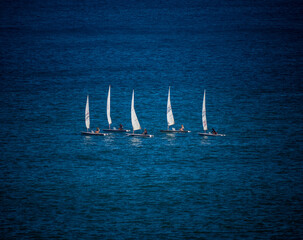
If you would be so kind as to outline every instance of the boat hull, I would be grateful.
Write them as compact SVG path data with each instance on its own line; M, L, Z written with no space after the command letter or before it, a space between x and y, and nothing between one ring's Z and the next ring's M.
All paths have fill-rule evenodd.
M199 135L204 136L216 136L214 137L219 136L227 136L224 134L219 134L205 133L198 133Z
M128 136L135 137L139 137L150 138L154 137L154 135L144 134L127 134Z
M160 132L167 133L188 133L192 131L185 130L183 131L179 130L160 130Z
M119 133L126 132L130 132L130 130L122 129L123 130L115 129L103 129L104 132L115 132Z
M104 133L100 133L88 132L81 132L82 135L93 135L102 136L106 136L109 134Z

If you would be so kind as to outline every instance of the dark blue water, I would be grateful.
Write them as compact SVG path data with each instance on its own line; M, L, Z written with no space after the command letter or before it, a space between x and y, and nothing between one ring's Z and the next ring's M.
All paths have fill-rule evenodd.
M0 20L0 233L1 239L55 238L70 239L301 239L303 234L303 165L302 161L303 127L303 9L300 1L234 1L129 1L125 2L77 1L1 1ZM151 139L132 138L119 134L102 137L86 137L79 134L85 129L84 114L86 95L90 94L91 127L107 128L106 105L108 85L112 85L111 115L115 128L121 123L131 130L130 110L132 89L135 89L135 107L141 126L156 136ZM180 135L160 134L159 129L166 129L166 102L169 85L171 88L171 101L177 129L182 124L192 133ZM197 134L201 130L201 109L204 88L207 90L206 103L208 124L227 137L202 137Z

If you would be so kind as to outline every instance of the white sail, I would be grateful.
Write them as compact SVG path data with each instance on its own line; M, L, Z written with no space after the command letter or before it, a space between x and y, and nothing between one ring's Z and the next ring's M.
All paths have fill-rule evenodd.
M87 94L87 99L85 111L85 120L86 128L89 129L90 127L90 122L89 107L89 97Z
M168 95L167 108L167 120L168 126L174 125L175 124L172 110L171 106L170 95L170 86L169 89Z
M110 114L110 99L111 91L111 87L109 86L108 94L107 103L107 117L109 125L113 123L112 122Z
M206 90L204 90L203 104L202 107L202 122L204 131L208 130L207 125L206 113L205 100L206 94Z
M138 120L135 110L134 105L134 89L132 95L131 111L131 119L133 130L133 131L141 129L141 127Z

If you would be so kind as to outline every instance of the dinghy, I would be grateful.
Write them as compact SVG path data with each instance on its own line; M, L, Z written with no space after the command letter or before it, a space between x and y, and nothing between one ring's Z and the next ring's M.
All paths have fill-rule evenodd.
M103 131L108 132L128 132L131 130L122 129L118 128L120 129L114 129L116 128L111 129L112 120L111 119L110 112L110 108L111 92L111 86L109 86L108 94L107 103L107 118L109 126L109 129L103 129Z
M89 105L89 97L87 94L87 98L85 112L85 122L87 130L87 132L81 132L81 134L86 135L95 135L104 136L109 134L101 133L96 133L93 131L89 132L90 124L90 120Z
M135 134L136 129L137 130L140 130L141 128L140 124L137 117L134 106L134 89L132 95L131 112L131 120L133 129L133 133L131 134L127 134L128 136L145 137L149 138L154 137L153 135L145 134Z
M225 136L225 134L220 134L216 133L216 134L209 132L208 133L206 132L208 129L207 125L206 112L205 100L206 94L206 90L204 90L204 94L202 108L202 121L204 133L198 133L199 135L206 136Z
M118 132L116 133L130 132L130 130L122 129L118 129L112 128L114 129L103 129L103 131L108 132Z
M170 86L169 88L168 94L167 107L167 126L168 124L167 130L160 130L160 132L169 133L187 133L191 131L185 130L175 130L173 127L171 131L169 128L169 127L175 124L174 118L171 105L170 96Z
M96 133L92 131L93 132L81 132L82 135L95 135L102 136L106 136L109 134L103 133L98 132L100 133Z

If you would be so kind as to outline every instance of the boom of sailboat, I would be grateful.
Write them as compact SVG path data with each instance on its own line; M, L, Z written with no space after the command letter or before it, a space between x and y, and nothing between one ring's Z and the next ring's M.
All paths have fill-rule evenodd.
M150 138L155 136L148 134L146 128L144 129L143 133L135 133L135 131L142 129L135 111L134 102L134 89L132 93L131 108L131 120L133 131L132 133L127 133L127 136L135 137L139 137ZM160 132L165 133L190 133L191 131L184 129L183 124L179 130L173 129L168 129L175 124L174 118L171 105L170 92L170 86L168 92L167 107L167 112L166 110L167 118L167 130L160 130ZM107 105L106 109L109 128L107 129L103 129L104 132L117 133L129 132L131 131L123 128L122 124L120 124L119 129L111 128L112 121L110 113L111 111L111 86L109 86L108 94L107 99ZM202 105L202 124L204 132L197 133L202 136L225 136L225 134L218 134L212 127L212 132L206 132L208 129L206 117L206 101L205 103L206 95L206 90L204 90L204 93ZM82 131L81 134L85 135L89 135L108 136L109 134L100 132L99 128L95 131L89 131L90 127L90 120L89 99L89 95L87 95L86 105L85 110L85 125L87 130L86 132Z

